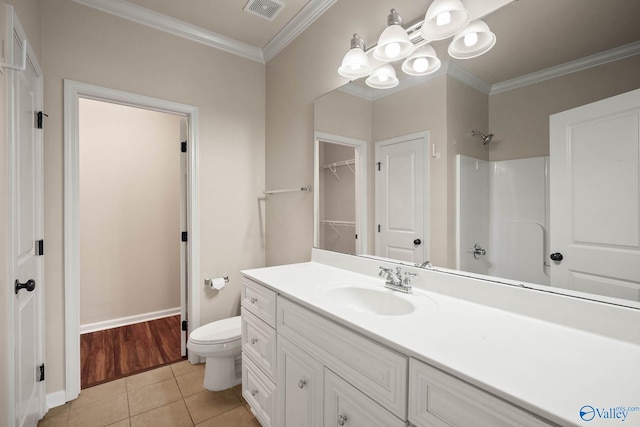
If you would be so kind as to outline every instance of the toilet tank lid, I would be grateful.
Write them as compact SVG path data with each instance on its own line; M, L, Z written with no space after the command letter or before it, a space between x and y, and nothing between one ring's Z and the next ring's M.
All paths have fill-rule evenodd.
M190 340L202 342L227 342L239 339L241 335L241 315L229 318L220 320L206 324L195 329L190 335Z

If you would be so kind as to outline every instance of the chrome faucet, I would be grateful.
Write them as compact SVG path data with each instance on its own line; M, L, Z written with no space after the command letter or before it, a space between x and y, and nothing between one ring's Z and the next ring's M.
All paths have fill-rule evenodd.
M385 281L385 287L387 288L405 293L412 293L411 277L417 277L417 274L405 272L405 276L403 280L402 276L401 267L396 267L396 272L391 268L386 268L381 266L380 269L379 276L382 276L386 274Z

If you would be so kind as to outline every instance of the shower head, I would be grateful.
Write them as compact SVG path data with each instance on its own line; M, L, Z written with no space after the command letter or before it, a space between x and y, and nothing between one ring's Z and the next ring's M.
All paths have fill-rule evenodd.
M480 136L483 140L483 145L486 145L491 142L494 136L494 135L490 133L491 134L486 135L480 132L475 132L477 131L472 130L472 136Z

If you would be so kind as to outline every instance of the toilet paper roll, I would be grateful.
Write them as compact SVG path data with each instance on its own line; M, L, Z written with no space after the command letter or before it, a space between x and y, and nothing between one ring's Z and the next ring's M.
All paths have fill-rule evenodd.
M207 284L210 289L216 290L220 290L225 287L226 283L225 279L221 277L219 278L209 279Z

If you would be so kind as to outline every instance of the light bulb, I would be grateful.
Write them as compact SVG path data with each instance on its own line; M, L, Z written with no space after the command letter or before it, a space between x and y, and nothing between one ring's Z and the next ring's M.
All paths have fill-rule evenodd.
M401 49L399 44L395 42L392 42L385 46L385 55L389 58L396 58L400 53Z
M466 47L470 47L475 45L478 41L478 34L475 32L471 32L464 35L464 43Z
M436 20L436 25L439 26L443 26L448 25L451 21L451 13L447 11L437 15Z
M416 58L413 64L413 68L416 72L421 73L427 70L429 65L429 63L427 59L423 57L418 57L420 58Z

